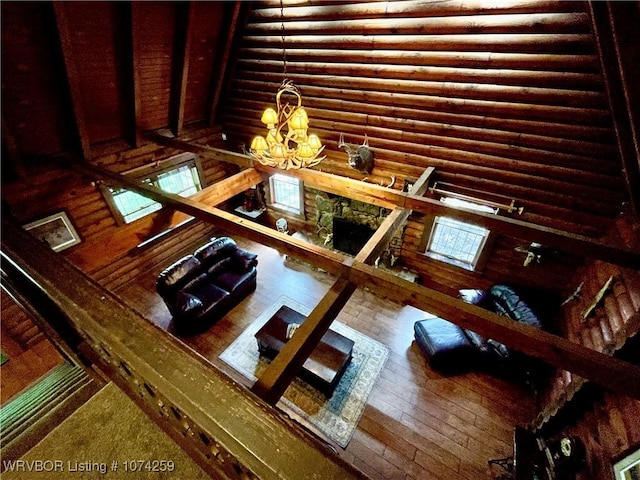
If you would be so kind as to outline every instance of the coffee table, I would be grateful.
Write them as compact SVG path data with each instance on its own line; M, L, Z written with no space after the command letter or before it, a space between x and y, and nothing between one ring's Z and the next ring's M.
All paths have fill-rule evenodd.
M320 342L303 365L298 376L328 397L332 395L351 360L354 342L341 334L329 329L322 338ZM286 306L282 306L265 324L255 335L257 341L260 354L272 359L276 356L287 342L287 330L290 324L301 324L307 319L304 315Z

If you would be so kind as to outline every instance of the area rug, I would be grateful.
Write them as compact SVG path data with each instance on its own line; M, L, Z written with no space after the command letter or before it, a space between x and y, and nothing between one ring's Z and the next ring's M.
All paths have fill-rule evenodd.
M278 404L280 408L314 432L331 440L343 448L347 446L365 409L368 397L389 355L389 347L335 320L330 328L354 341L353 357L332 397L328 398L298 378L293 381ZM269 360L259 355L255 334L277 311L283 304L307 316L312 311L307 307L292 299L282 296L266 310L220 355L220 359L254 383L268 365Z

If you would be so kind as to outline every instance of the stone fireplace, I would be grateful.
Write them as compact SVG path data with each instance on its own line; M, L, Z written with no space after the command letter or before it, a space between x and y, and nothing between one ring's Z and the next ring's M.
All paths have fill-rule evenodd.
M336 195L330 196L326 194L322 195L318 194L316 198L316 230L319 237L324 240L327 247L335 249L354 256L375 232L389 214L389 210L384 208ZM404 225L395 232L387 249L380 255L380 263L389 267L393 267L400 256L403 241Z

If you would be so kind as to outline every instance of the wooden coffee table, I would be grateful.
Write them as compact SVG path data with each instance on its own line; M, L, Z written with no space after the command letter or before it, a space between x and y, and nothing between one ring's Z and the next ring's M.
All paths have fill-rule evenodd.
M322 338L320 342L302 366L299 377L326 395L331 396L344 373L352 357L354 342L342 335L332 330L328 330ZM260 353L268 358L273 359L287 342L287 329L290 324L301 324L305 321L306 317L298 312L286 306L282 306L255 335Z

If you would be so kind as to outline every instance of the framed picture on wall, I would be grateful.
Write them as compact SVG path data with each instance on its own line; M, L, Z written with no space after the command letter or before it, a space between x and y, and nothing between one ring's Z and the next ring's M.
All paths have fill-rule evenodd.
M56 252L66 249L81 242L81 238L76 231L66 213L62 211L22 226L35 237L47 243Z
M613 466L615 480L640 480L640 448L636 448L627 455L616 462Z

